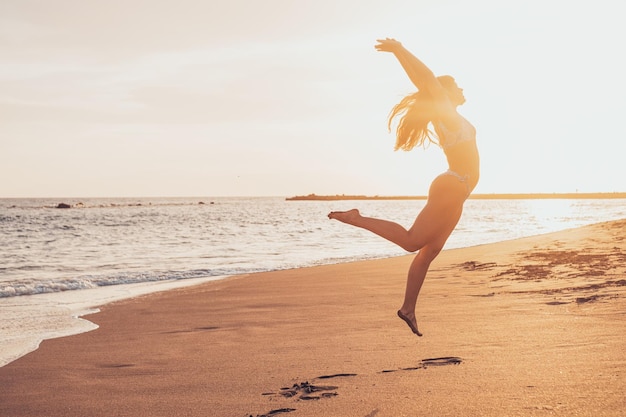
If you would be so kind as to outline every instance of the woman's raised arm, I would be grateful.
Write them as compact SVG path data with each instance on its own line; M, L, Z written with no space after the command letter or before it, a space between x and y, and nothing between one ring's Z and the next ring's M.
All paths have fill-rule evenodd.
M376 50L384 52L391 52L396 57L411 81L419 90L426 91L436 99L442 99L447 100L447 96L445 90L441 85L432 71L421 61L406 49L405 49L401 43L391 38L377 40L378 44L375 45Z
M402 44L394 39L387 38L385 39L377 40L375 47L378 51L389 52L394 54L412 82L416 86L418 90L427 92L433 98L433 111L438 115L434 117L444 123L449 130L456 131L460 126L460 118L454 106L450 100L448 93L431 70L420 60L403 47Z

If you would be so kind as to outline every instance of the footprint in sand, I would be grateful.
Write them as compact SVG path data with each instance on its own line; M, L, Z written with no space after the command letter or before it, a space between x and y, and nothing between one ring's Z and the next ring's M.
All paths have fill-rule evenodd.
M307 400L318 399L325 397L325 398L337 395L337 392L327 393L323 393L320 395L308 395L310 394L325 391L333 391L339 388L336 386L319 386L311 384L307 381L308 382L302 382L298 384L294 384L292 387L282 388L278 394L284 397L290 398L300 394L299 399Z
M102 364L98 365L99 367L104 368L121 368L134 367L135 365L136 364L124 363L118 363L114 364Z
M558 301L553 301L545 303L548 305L558 305L569 304L569 302L564 301L560 301L556 300Z
M264 396L281 396L287 398L291 398L296 397L297 400L302 400L306 401L313 400L319 400L325 398L331 398L338 395L337 390L339 386L323 385L316 385L306 382L297 383L290 387L284 387L280 389L278 393L272 392L263 393ZM430 358L424 359L415 367L404 368L398 369L403 371L410 370L425 369L432 366L457 365L462 363L462 359L458 357L440 357L436 358ZM336 374L323 375L313 379L320 380L335 378L350 377L358 376L352 373L338 373ZM292 408L280 408L255 417L266 417L273 416L278 414L291 412L297 410ZM379 413L377 408L365 417L372 417ZM398 370L383 370L382 373L393 372ZM252 414L248 417L254 417Z
M348 377L355 376L358 374L350 373L338 373L340 374L336 374L326 375L320 376L314 379L326 379L338 377Z
M392 370L384 370L380 373L390 373L398 371L409 371L423 369L434 366L459 365L462 361L462 359L458 357L440 357L438 358L432 358L424 359L417 365L413 367L409 367Z
M204 326L202 327L198 327L191 329L182 329L167 331L162 332L161 334L169 334L184 333L188 333L205 331L216 330L220 328L216 326Z
M423 359L422 362L423 367L425 368L429 366L437 366L454 365L458 365L462 363L462 359L458 357L442 357L438 358Z
M297 409L289 408L282 408L273 410L261 415L257 415L256 417L268 417L277 415L283 413L288 413L296 410ZM249 417L255 417L251 415L250 415Z

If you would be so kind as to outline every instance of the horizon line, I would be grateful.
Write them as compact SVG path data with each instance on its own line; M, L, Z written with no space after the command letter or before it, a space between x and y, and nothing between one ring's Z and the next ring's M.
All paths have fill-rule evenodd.
M8 197L0 196L0 200L13 199L112 199L135 198L191 198L195 199L200 198L284 198L288 200L309 199L309 200L318 199L426 199L428 195L385 195L375 194L371 195L363 194L321 194L311 193L307 195L284 196L286 195L194 195L142 195L94 196L48 196ZM499 192L471 194L467 199L492 199L521 198L525 199L542 198L570 198L574 199L579 198L626 198L626 191L602 191L600 192L527 192L505 193Z
M583 193L577 192L571 193L552 192L554 193L481 193L471 194L467 199L626 199L626 192L593 192ZM312 200L410 200L415 199L420 200L427 199L427 195L405 196L386 196L376 195L372 196L362 195L348 195L344 194L338 195L322 195L310 194L305 196L286 197L286 201Z

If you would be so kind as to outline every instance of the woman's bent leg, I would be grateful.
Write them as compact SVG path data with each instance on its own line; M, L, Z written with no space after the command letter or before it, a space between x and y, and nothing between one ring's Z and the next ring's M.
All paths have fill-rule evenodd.
M417 329L417 323L415 313L417 299L428 270L431 263L440 251L432 251L427 245L417 253L409 269L406 286L404 300L403 304L398 313L401 318L406 321L410 328L419 336L422 336Z
M418 295L420 291L431 263L440 251L431 249L428 245L416 255L408 271L407 278L404 300L401 309L405 314L414 314Z
M427 244L423 247L415 257L409 269L403 305L397 314L409 325L415 334L421 335L417 329L417 325L415 313L417 299L431 263L439 254L448 238L456 226L460 218L462 212L462 208L455 213L453 217L449 218L449 222L434 241Z

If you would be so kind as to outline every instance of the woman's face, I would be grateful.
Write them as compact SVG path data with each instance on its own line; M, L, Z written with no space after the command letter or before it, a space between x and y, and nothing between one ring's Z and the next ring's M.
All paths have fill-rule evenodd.
M451 101L455 105L460 105L464 104L466 100L463 93L463 89L459 88L453 77L448 76L444 76L439 78L440 83L446 90Z
M454 80L448 86L444 86L453 104L460 105L464 104L466 100L462 89L458 86Z

